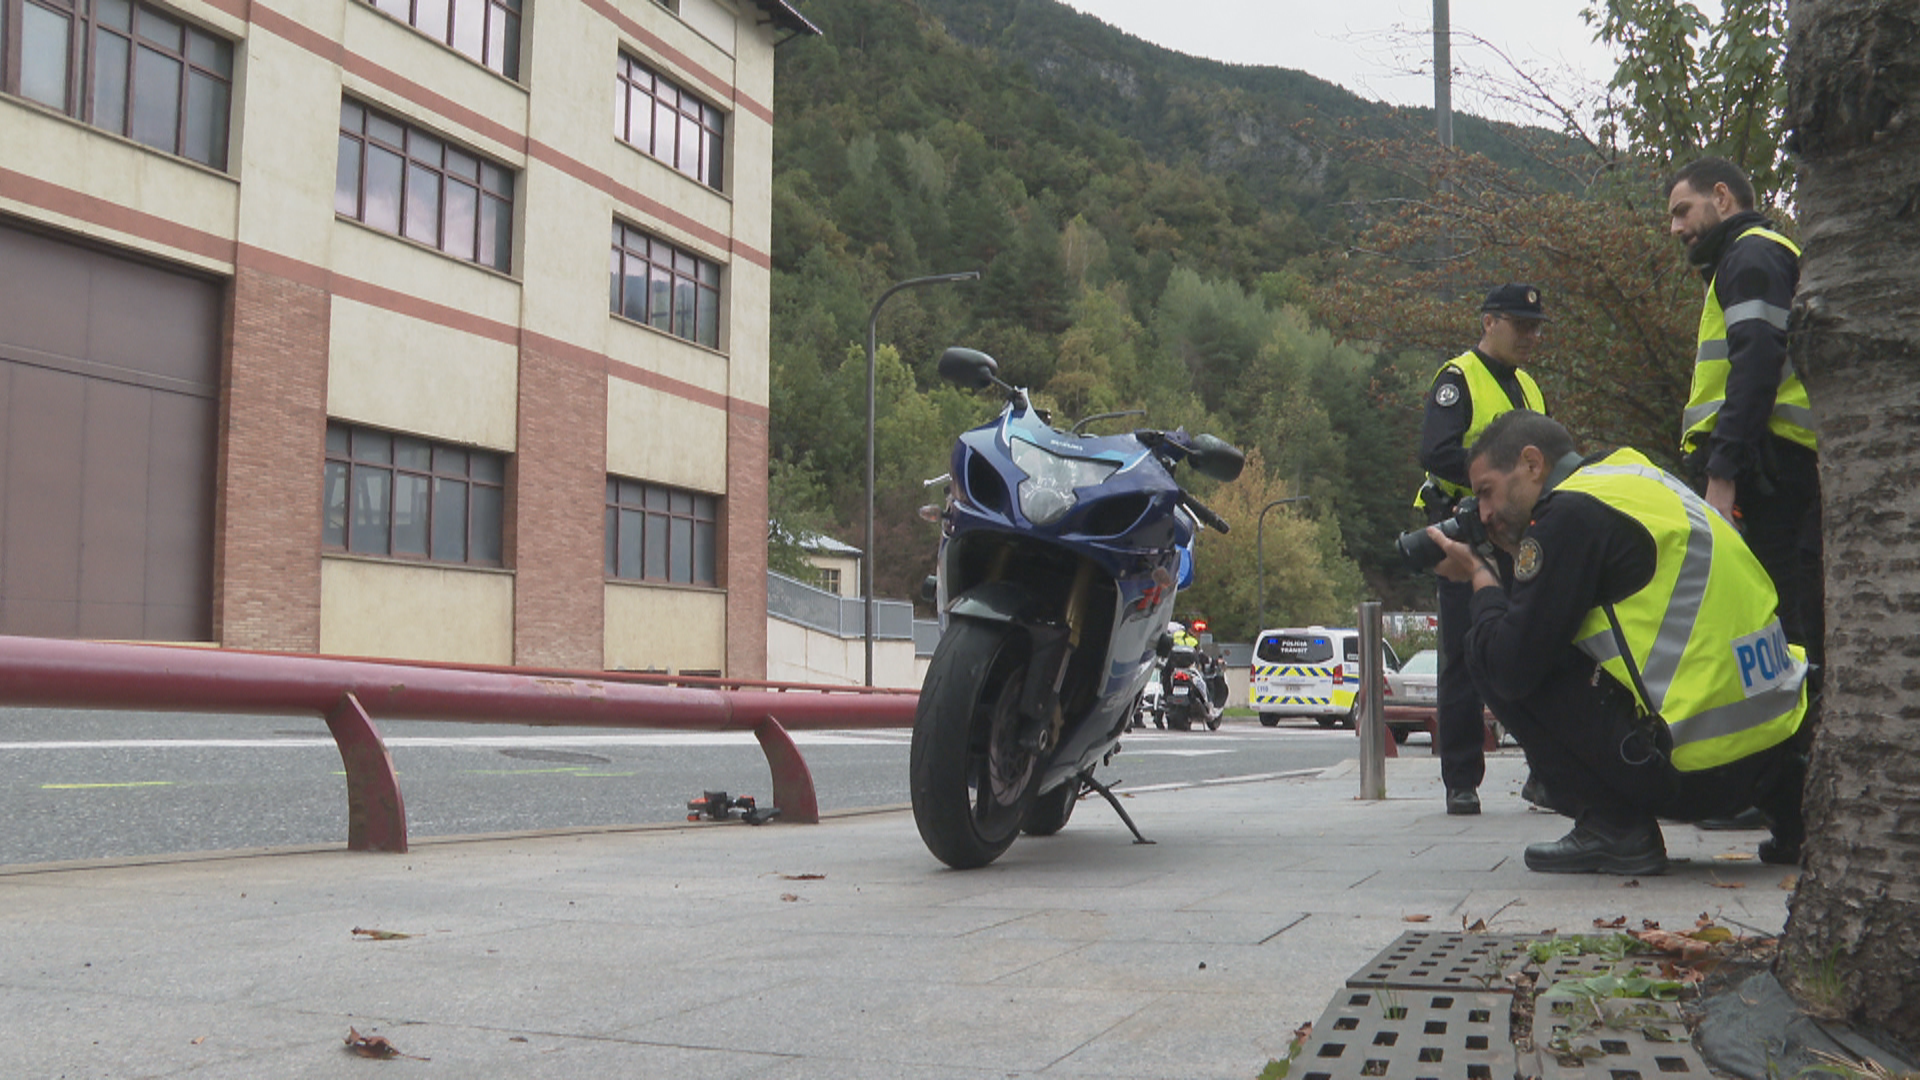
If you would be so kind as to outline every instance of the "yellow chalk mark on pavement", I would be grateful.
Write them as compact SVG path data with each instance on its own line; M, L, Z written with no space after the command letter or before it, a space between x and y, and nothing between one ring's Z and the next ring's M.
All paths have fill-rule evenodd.
M68 783L52 783L40 785L43 790L64 790L166 786L171 786L175 783L171 781L132 781L128 782Z

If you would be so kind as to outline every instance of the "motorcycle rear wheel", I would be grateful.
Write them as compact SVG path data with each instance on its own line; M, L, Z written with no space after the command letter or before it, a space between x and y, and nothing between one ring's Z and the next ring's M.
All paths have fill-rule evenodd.
M931 853L955 870L989 865L1013 843L1033 801L1040 770L1035 755L1017 745L1021 724L1018 710L1031 653L1024 632L1007 624L958 619L948 628L933 656L919 701L910 749L910 793L916 826Z
M1031 836L1050 836L1060 831L1068 822L1077 803L1081 788L1081 781L1077 777L1050 791L1037 796L1028 810L1021 826L1023 832Z

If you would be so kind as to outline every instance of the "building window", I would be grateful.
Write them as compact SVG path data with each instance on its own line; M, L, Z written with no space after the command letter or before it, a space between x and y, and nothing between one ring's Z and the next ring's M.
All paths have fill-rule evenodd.
M841 592L842 572L836 568L816 568L816 586L822 590L837 595Z
M721 189L724 134L724 114L622 52L619 58L616 86L616 136L717 191Z
M719 348L720 298L720 265L691 254L617 221L613 227L611 278L611 309L612 313L712 348Z
M336 182L336 212L383 231L413 239L454 256L505 272L510 269L514 177L510 170L457 147L432 134L350 100L342 100Z
M59 110L82 121L162 151L224 170L227 164L233 59L233 43L150 5L121 0L0 0L0 88Z
M605 568L607 576L622 579L705 585L716 585L716 500L715 496L609 476L606 500Z
M521 0L368 0L372 5L510 79L518 79Z
M323 547L353 553L485 566L501 566L505 459L501 454L329 421L327 429L324 490Z

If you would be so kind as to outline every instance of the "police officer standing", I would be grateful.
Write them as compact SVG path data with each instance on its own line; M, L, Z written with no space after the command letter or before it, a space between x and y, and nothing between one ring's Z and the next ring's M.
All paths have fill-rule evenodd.
M1470 674L1497 716L1518 740L1557 810L1575 819L1574 829L1559 841L1529 845L1524 863L1539 872L1660 874L1667 863L1658 817L1692 821L1756 805L1768 815L1774 835L1759 848L1767 863L1797 863L1804 833L1799 799L1805 766L1798 743L1808 706L1804 652L1785 640L1767 574L1732 526L1688 487L1629 448L1582 459L1563 426L1532 411L1511 411L1492 423L1472 447L1469 471L1488 537L1513 557L1509 588L1473 550L1429 528L1445 555L1436 572L1473 589L1467 649Z
M1725 158L1705 157L1680 170L1668 186L1671 233L1685 244L1689 260L1708 282L1700 321L1690 397L1684 414L1682 447L1689 474L1704 479L1705 499L1736 525L1768 573L1779 597L1781 619L1789 641L1803 645L1816 666L1822 661L1824 630L1817 434L1806 389L1787 357L1787 322L1798 279L1800 249L1754 209L1755 192L1746 174Z
M1420 462L1428 477L1414 500L1433 523L1452 516L1459 500L1468 494L1467 451L1492 420L1515 407L1546 412L1538 385L1522 368L1532 362L1546 318L1538 288L1523 284L1505 284L1490 291L1481 306L1482 337L1475 347L1439 367L1425 400ZM1440 658L1437 686L1437 738L1448 814L1477 814L1481 810L1477 790L1485 771L1482 703L1466 671L1463 646L1471 587L1443 579L1438 586Z

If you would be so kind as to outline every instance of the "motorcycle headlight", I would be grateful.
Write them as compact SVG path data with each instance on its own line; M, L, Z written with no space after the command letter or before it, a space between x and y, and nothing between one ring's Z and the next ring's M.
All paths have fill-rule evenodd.
M1018 500L1022 515L1037 525L1050 525L1065 515L1076 503L1075 488L1100 484L1120 468L1116 463L1064 457L1052 453L1034 444L1018 439L1011 441L1011 454L1014 464L1028 477L1018 485Z

